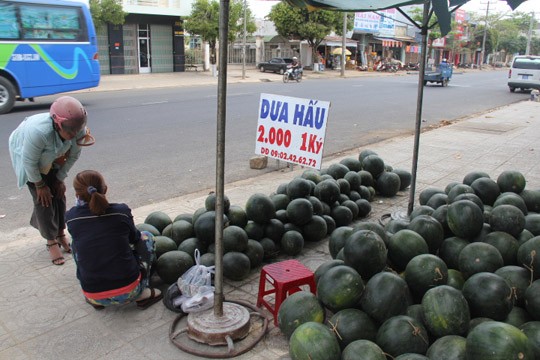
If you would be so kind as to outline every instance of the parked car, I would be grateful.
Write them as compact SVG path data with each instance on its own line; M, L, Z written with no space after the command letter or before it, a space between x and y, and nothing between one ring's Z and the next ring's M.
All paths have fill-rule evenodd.
M281 74L282 75L286 72L287 68L292 62L292 58L287 58L275 57L277 58L273 58L266 62L262 62L257 65L257 68L262 72L270 71Z
M514 92L516 88L520 88L522 91L528 89L540 89L540 56L519 55L514 57L508 76L508 85L510 92Z

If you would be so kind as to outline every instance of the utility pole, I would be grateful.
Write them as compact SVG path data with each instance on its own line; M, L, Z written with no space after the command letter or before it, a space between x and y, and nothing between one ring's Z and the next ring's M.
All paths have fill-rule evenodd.
M535 13L531 11L531 15L529 28L528 32L527 43L526 48L525 55L530 55L530 48L532 35L533 25L535 18Z
M485 25L483 35L483 39L482 44L480 62L479 67L480 71L482 69L482 65L484 61L485 51L485 46L487 34L488 17L489 13L489 8L490 4L488 0L487 4L485 20Z
M341 67L341 71L340 75L341 77L345 77L346 54L346 42L347 22L347 12L343 12L343 25L342 46Z
M245 79L246 58L246 42L247 22L246 16L247 10L247 0L244 0L244 13L243 18L244 16L243 27L243 39L242 56L243 60L242 65L242 79Z

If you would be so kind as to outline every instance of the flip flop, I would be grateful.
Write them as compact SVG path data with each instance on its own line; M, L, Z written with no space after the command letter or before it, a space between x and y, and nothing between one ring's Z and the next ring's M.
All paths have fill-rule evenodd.
M86 297L85 299L86 303L87 303L93 307L96 311L102 310L106 307L102 305L98 305L91 303Z
M156 289L150 288L151 293L149 297L145 299L137 301L136 300L137 307L143 310L158 302L163 298L163 294L161 293L157 296L155 290Z

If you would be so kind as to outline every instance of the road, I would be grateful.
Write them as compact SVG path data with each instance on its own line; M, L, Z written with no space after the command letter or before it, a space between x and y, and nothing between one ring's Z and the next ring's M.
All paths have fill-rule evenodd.
M216 86L187 87L84 93L76 95L87 107L89 114L89 126L97 141L95 145L84 149L81 157L68 177L68 205L74 203L74 196L70 186L74 173L84 169L95 169L103 173L109 185L109 200L116 202L125 202L133 208L203 189L215 187L217 96ZM227 91L226 153L225 179L226 183L277 170L276 161L269 161L269 167L264 170L249 169L249 160L254 154L258 104L261 93L267 93L331 101L324 151L325 157L350 149L367 147L371 144L394 136L414 133L417 95L417 75L326 79L307 79L300 83L283 84L276 74L273 82L230 84ZM510 94L506 86L506 71L489 71L485 72L455 73L448 88L432 85L424 87L423 126L436 126L446 120L454 120L526 99L530 96L525 93ZM28 224L31 207L30 195L26 189L18 190L6 147L9 135L24 117L47 110L54 97L39 98L39 103L16 107L14 112L0 116L0 142L4 145L0 154L0 217L0 233L7 232Z

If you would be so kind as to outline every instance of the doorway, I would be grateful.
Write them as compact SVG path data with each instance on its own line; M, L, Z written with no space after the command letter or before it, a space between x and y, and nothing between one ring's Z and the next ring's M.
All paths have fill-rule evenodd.
M138 24L138 41L139 63L139 73L150 73L151 71L150 34L150 28L149 24Z

